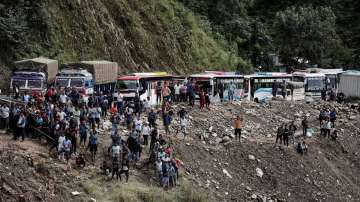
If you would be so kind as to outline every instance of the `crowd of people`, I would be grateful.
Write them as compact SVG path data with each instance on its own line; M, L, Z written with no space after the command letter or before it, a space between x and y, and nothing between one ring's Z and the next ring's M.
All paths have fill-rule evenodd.
M160 108L151 108L150 99L140 100L139 94L129 101L117 92L111 94L99 92L86 98L75 89L58 89L51 86L45 94L38 93L30 94L26 92L16 95L19 101L9 105L5 104L0 106L0 127L12 133L14 140L29 138L45 139L50 144L49 153L68 165L69 170L74 165L82 168L88 163L95 164L98 157L98 148L108 148L104 155L101 167L104 173L109 172L112 178L121 179L123 174L128 182L130 166L144 160L141 155L144 149L149 151L149 158L145 161L153 167L160 185L166 189L177 185L178 171L182 162L173 156L173 149L166 139L172 134L176 135L179 131L174 132L171 127L175 119L185 139L187 133L188 117L184 106L175 114L171 106L173 102L186 102L192 94L181 95L181 87L176 87L173 92L165 81L161 86ZM110 138L111 145L106 145L106 140L100 141L100 136L107 138L104 128L104 122L111 122ZM161 116L165 133L160 133L158 123ZM122 128L129 132L120 132Z

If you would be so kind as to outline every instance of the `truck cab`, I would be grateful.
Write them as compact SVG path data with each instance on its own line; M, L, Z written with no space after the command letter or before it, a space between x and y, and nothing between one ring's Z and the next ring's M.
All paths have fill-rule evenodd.
M56 75L55 84L56 87L61 89L70 88L74 88L78 90L79 90L79 92L85 96L90 95L94 93L94 86L93 75L86 70L84 69L63 69Z
M18 71L14 71L11 77L11 82L10 86L12 90L16 87L22 92L26 91L30 91L43 92L47 87L47 81L45 73L39 72L38 72Z

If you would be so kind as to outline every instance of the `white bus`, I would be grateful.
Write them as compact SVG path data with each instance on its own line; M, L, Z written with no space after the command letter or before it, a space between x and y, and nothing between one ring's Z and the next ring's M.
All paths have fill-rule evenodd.
M238 101L242 99L244 94L243 95L244 89L243 91L244 76L237 74L234 72L225 72L218 71L214 72L206 72L202 74L198 74L190 75L187 79L195 83L196 98L200 98L197 96L201 89L207 91L209 95L212 102L220 102L219 91L219 87L221 83L223 85L224 93L223 92L224 97L224 101L229 101L228 93L230 84L235 85L234 100Z
M278 87L277 89L276 96L282 96L281 93L281 85L285 84L287 89L286 94L286 95L290 95L290 90L288 85L287 85L292 79L292 75L290 74L278 72L259 72L254 74L245 76L245 80L244 84L245 88L245 96L246 96L248 100L252 100L256 102L262 102L273 98L272 90L274 83L277 83ZM288 99L291 99L290 96L287 96ZM300 99L302 98L298 98L296 99Z
M305 97L305 101L310 102L314 100L320 100L321 98L321 91L326 88L326 77L324 73L314 73L298 72L294 72L293 75L293 81L298 82L303 82L304 84Z

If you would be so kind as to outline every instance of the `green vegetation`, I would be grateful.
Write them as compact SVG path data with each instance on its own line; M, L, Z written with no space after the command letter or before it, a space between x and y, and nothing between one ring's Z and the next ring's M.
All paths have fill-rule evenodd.
M137 71L166 70L172 72L185 73L207 69L217 69L238 70L247 73L260 66L267 70L274 70L272 55L278 54L286 65L301 67L303 65L296 62L298 57L323 67L357 67L360 62L360 14L360 2L355 0L340 1L330 0L272 0L151 0L147 1L135 0L87 0L41 0L37 1L19 0L5 0L0 3L0 64L10 66L14 60L42 55L65 62L80 60L89 60L104 59L119 62L122 73Z
M149 186L130 179L129 183L124 185L120 183L116 184L113 183L106 187L106 191L100 182L95 181L83 183L83 187L86 193L92 196L97 199L101 199L101 201L128 202L209 202L213 201L209 196L204 194L196 189L187 181L183 182L181 186L174 189L168 191L164 191L161 187L155 186ZM86 201L86 197L81 200Z

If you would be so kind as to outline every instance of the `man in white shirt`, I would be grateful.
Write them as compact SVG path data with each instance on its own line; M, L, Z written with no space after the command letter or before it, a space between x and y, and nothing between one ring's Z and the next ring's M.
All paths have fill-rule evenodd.
M178 102L179 102L180 98L180 89L181 87L178 82L174 87L175 101Z
M65 104L66 104L67 100L67 96L63 91L59 97L59 99L60 103Z
M147 145L146 146L148 145L148 138L150 134L151 130L151 128L150 128L148 123L146 121L142 129L142 133L144 141L143 145Z
M137 117L134 121L135 127L135 131L136 129L137 134L140 134L142 130L142 126L143 126L141 118L138 116Z

